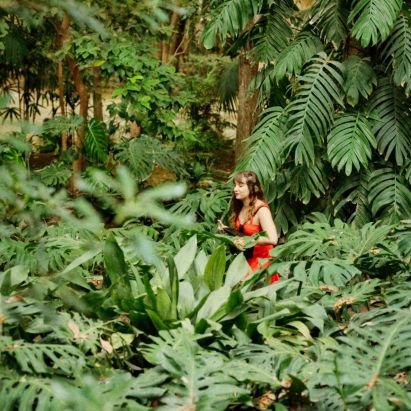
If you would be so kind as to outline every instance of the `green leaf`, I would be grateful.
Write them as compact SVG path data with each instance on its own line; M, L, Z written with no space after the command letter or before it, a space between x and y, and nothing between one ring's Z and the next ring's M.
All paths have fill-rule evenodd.
M193 263L196 255L197 249L197 238L194 234L188 241L179 251L175 256L174 260L177 270L179 278L182 279L189 269Z
M206 26L202 34L202 41L206 49L210 49L214 47L219 39L222 45L224 45L228 34L232 37L234 37L242 31L251 18L257 14L261 6L261 2L252 0L229 0L222 3L216 14Z
M277 82L284 78L286 75L290 76L300 74L303 65L309 61L316 54L323 51L324 48L320 40L316 36L309 32L301 31L295 38L277 57L274 69L274 75L277 81Z
M84 139L84 145L85 151L88 157L92 160L100 162L104 164L106 163L108 156L109 138L107 133L103 122L93 118L87 123L87 127Z
M243 280L250 269L246 260L242 252L235 257L235 258L228 268L224 283L225 286L232 287L236 285Z
M198 312L197 317L197 323L202 319L213 319L213 315L222 307L228 302L231 291L230 287L227 286L223 286L211 292L208 296L205 302Z
M353 167L359 172L362 167L367 167L368 163L372 156L372 148L376 148L377 143L372 131L371 126L366 116L359 112L357 113L346 113L340 116L335 122L328 137L328 141L327 150L332 166L337 168L338 172L345 168L345 173L348 177L351 174Z
M343 62L344 84L344 88L347 98L347 102L352 106L359 104L360 96L366 99L369 97L373 89L373 86L377 86L377 78L375 72L368 62L368 61L357 56L350 56Z
M408 14L404 13L398 17L394 28L383 49L382 54L384 58L384 62L392 66L394 77L393 75L394 83L398 86L405 87L407 96L411 91L411 35L410 18Z
M122 251L113 235L110 234L105 243L103 251L104 263L105 269L108 276L110 280L111 284L115 285L119 283L124 284L129 284L128 277L128 268L125 260L123 251Z
M385 159L394 158L396 163L401 167L411 156L411 121L409 111L409 101L405 97L403 92L399 89L388 79L381 79L381 80L375 92L370 99L370 109L379 119L374 126L374 133L377 139L379 152L385 155Z
M315 159L314 146L315 141L321 144L333 121L334 109L334 104L338 103L343 106L341 95L343 79L341 73L341 67L340 63L330 60L323 52L317 57L313 58L307 70L301 78L302 83L298 92L295 98L287 108L289 115L288 123L289 127L285 148L288 154L294 150L294 158L297 165L305 164L310 166Z
M399 14L404 0L357 0L349 16L349 21L354 23L352 30L353 36L360 40L362 46L366 47L370 45L376 45L385 40L389 35Z
M204 278L206 283L211 291L215 290L223 285L223 281L225 270L226 263L225 246L219 246L212 254L209 258L206 265L204 273Z

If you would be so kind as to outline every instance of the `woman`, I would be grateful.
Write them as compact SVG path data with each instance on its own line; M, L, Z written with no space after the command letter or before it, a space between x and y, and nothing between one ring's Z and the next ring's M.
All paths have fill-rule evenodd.
M278 242L278 234L269 208L264 199L261 186L255 173L250 171L247 171L236 174L234 178L234 185L232 201L232 213L229 222L231 227L247 236L251 236L262 231L266 234L258 238L251 254L247 257L247 261L250 266L252 271L267 268L270 263L269 261L262 264L258 259L267 259L271 258L270 251ZM244 247L244 240L240 237L233 242L241 251ZM280 280L278 274L274 274L270 279L270 283ZM219 228L223 230L225 228L219 220Z

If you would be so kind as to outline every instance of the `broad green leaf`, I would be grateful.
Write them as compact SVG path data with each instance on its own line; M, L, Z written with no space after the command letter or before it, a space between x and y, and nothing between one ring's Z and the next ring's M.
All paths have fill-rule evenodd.
M182 279L192 264L196 255L197 249L197 238L194 234L188 241L179 251L175 256L174 259L178 274L179 278Z
M223 279L225 271L226 262L225 247L220 245L212 254L209 258L206 265L204 273L204 278L206 283L211 291L215 290L223 285Z

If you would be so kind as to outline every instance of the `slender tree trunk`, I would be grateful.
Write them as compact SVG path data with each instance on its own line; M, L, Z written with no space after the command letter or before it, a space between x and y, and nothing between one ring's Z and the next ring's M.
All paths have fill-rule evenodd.
M66 116L66 106L64 92L64 74L63 61L59 59L58 64L58 83L59 97L60 113L62 116ZM65 14L60 28L59 37L59 47L63 48L68 38L68 33L70 21L69 22L69 17ZM61 149L63 152L67 150L68 146L68 134L64 131L61 135Z
M85 123L87 121L88 113L88 91L81 72L75 60L71 57L67 55L66 60L74 85L76 91L79 97L80 105L79 113L83 118ZM70 191L74 194L76 193L75 182L76 174L80 172L84 169L85 161L82 151L85 132L85 124L76 131L78 132L73 135L73 145L77 151L77 158L73 161L72 168L73 174L70 183ZM62 33L65 33L64 41L69 41L69 27L70 23L68 15L65 14L62 25Z
M93 99L94 117L99 120L103 122L103 103L101 87L101 68L99 67L94 67L93 70Z
M258 65L250 61L245 54L245 52L241 52L239 56L239 67L238 72L239 80L238 103L237 131L235 145L235 157L237 161L244 151L245 145L244 140L249 136L250 136L255 125L258 116L257 109L257 101L258 97L257 92L251 95L249 92L249 87L252 80L256 75L258 71Z

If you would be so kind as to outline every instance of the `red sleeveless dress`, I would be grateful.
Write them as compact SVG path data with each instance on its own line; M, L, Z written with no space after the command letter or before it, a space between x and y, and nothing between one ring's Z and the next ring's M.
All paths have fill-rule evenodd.
M252 271L255 271L259 269L265 269L270 265L270 261L265 262L264 264L260 264L259 259L271 259L270 252L274 245L269 244L265 245L261 244L258 244L253 247L251 256L246 259ZM262 231L262 228L260 224L253 224L254 217L260 208L269 206L265 203L264 203L254 209L254 210L250 221L245 223L241 225L238 215L235 221L235 225L236 229L244 234L244 235L251 236ZM277 272L270 277L270 284L271 284L279 280L279 276Z

